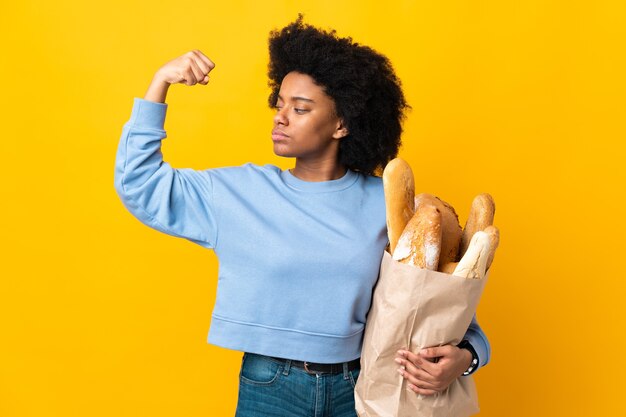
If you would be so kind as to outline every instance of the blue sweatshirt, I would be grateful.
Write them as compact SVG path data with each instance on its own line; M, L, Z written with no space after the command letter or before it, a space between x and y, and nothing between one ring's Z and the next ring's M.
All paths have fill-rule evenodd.
M348 170L341 179L322 182L306 182L275 166L246 164L242 166L203 170L175 169L162 159L161 142L167 136L163 126L168 105L135 98L130 120L124 125L117 153L115 171L115 187L124 204L130 212L146 225L168 234L188 239L204 247L214 249L219 261L217 295L207 342L226 348L271 356L325 363L349 361L360 356L364 326L384 249L387 243L382 179ZM489 344L475 319L465 335L477 352L482 366L488 362Z

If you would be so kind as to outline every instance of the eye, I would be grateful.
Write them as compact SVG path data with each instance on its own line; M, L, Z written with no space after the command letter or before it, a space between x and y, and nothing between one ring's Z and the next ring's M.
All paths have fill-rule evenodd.
M294 111L298 114L303 114L305 113L309 111L306 109L294 108Z

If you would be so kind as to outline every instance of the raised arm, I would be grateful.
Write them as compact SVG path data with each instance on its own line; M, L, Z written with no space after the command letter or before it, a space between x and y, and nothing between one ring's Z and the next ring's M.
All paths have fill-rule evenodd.
M170 85L176 83L184 84L189 86L208 83L208 73L214 68L214 64L199 51L194 50L167 63L157 71L143 99L135 98L130 120L124 125L116 156L115 169L115 188L122 201L131 213L146 225L171 235L186 238L205 247L214 247L217 235L217 228L212 201L212 186L209 172L189 169L175 169L162 159L161 141L166 138L164 124L167 106L164 102Z

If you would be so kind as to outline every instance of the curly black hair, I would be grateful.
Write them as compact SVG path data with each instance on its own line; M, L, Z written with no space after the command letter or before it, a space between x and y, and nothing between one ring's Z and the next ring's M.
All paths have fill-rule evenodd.
M308 75L334 100L337 114L344 121L349 133L340 141L338 161L349 169L376 176L391 159L395 158L401 145L402 122L405 116L404 111L410 107L405 100L400 81L395 74L388 58L370 48L352 41L350 37L344 38L338 37L335 30L325 31L303 23L303 15L299 14L297 20L279 30L270 31L269 44L270 63L268 68L269 86L272 90L269 98L270 108L275 106L283 78L289 73L294 71Z

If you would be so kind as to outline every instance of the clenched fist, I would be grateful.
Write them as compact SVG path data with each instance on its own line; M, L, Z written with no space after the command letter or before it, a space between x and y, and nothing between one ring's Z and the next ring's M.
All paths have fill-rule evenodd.
M198 83L204 85L208 84L209 80L208 74L216 65L199 50L192 50L179 57L172 60L161 67L156 73L145 95L144 99L156 102L164 103L169 86L173 84L179 83L191 86Z
M170 61L161 67L155 75L155 79L171 84L181 83L190 86L194 85L198 83L205 85L209 82L209 72L216 66L213 62L199 50L195 49L185 54Z

